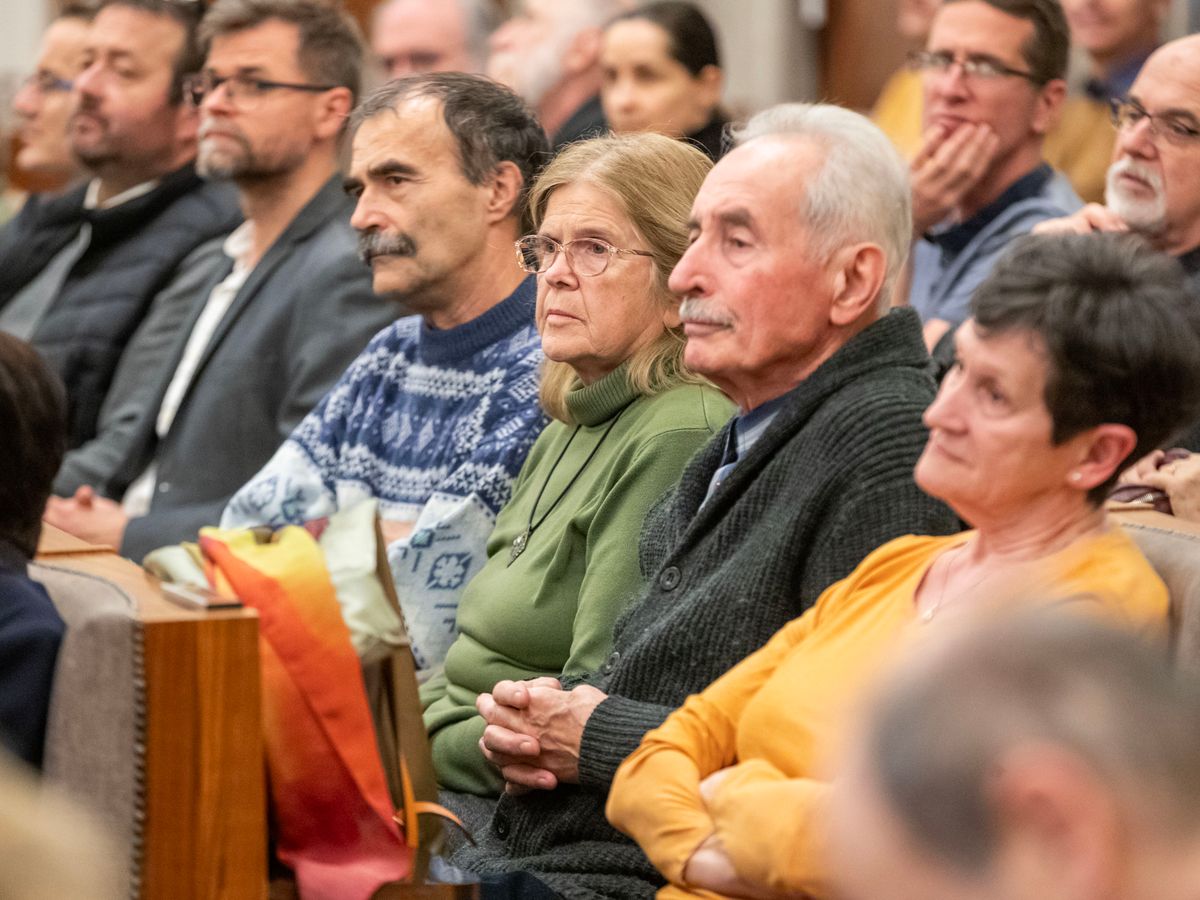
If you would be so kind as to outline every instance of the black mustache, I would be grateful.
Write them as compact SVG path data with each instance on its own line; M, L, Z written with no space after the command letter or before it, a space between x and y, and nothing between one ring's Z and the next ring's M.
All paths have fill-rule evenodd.
M416 252L416 245L412 237L406 234L389 235L376 231L360 233L358 240L358 249L359 255L363 262L369 264L374 257L382 255L391 255L405 257L413 257Z

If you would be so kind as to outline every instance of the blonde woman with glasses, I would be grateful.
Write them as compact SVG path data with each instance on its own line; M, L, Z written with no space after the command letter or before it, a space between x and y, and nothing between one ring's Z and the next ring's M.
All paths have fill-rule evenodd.
M478 747L486 724L476 711L475 698L501 680L582 675L598 670L609 653L613 620L639 591L638 539L646 513L677 481L688 459L722 427L734 407L684 366L684 342L675 299L667 288L667 277L686 248L688 210L711 164L700 150L657 134L602 138L571 145L554 160L533 185L529 204L535 232L516 242L517 263L539 280L536 317L546 359L540 401L553 420L535 444L489 540L487 564L466 588L458 609L459 635L447 654L444 671L424 686L422 695L439 783L452 791L484 796L497 796L504 783Z

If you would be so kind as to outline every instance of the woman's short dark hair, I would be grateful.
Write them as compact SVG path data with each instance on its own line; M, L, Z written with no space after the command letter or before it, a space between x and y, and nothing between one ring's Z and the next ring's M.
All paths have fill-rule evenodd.
M459 149L461 172L470 183L479 185L491 176L501 162L510 161L517 166L523 179L523 187L513 214L518 216L523 228L527 228L526 198L534 177L551 156L547 137L535 114L519 96L506 87L484 76L455 72L417 74L390 81L368 95L350 117L349 126L352 133L369 119L386 112L393 113L407 101L428 96L441 102L443 118Z
M662 28L668 36L668 51L673 58L686 67L693 76L697 76L708 65L720 67L720 58L714 29L701 10L691 3L674 0L661 0L622 14L614 18L611 23L630 20L646 20Z
M66 450L67 420L65 390L62 383L30 345L6 333L0 332L0 465L6 474L0 480L0 540L5 540L30 557L34 554L41 528L41 519L56 474Z
M1044 400L1053 422L1052 439L1057 445L1102 422L1128 425L1137 435L1130 462L1163 445L1200 419L1200 298L1194 297L1179 262L1151 249L1142 239L1129 235L1030 235L1015 242L973 297L972 311L980 337L1017 330L1031 331L1043 341L1049 362ZM1111 479L1088 494L1092 502L1100 503L1120 473L1115 471Z
M1069 28L1059 0L981 0L994 8L1014 17L1031 22L1035 32L1022 48L1023 58L1034 78L1041 84L1066 77L1069 60L1070 46ZM945 0L945 2L963 2L963 0Z

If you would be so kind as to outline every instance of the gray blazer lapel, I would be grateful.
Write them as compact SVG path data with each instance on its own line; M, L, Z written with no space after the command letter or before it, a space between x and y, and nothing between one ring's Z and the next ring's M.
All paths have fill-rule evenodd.
M334 175L312 198L269 249L250 274L219 323L201 356L182 404L216 349L261 288L302 242L331 218L340 214L347 201L341 186L341 175Z

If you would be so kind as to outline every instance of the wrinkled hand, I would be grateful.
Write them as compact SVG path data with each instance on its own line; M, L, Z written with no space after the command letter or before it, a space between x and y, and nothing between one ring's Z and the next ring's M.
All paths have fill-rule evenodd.
M1032 234L1088 234L1096 232L1128 232L1130 227L1117 214L1107 207L1092 202L1070 216L1046 220L1039 223L1032 229Z
M390 545L398 540L410 538L416 522L413 521L380 520L380 529L385 547Z
M582 685L565 692L556 679L544 677L527 681L503 681L496 684L491 693L480 694L476 702L477 710L487 723L480 745L485 757L500 770L509 793L521 793L530 789L551 790L559 784L578 782L578 760L584 727L593 710L607 695L592 686Z
M946 217L959 205L966 194L979 183L995 157L999 144L998 135L985 123L965 123L948 133L943 126L935 126L925 133L923 145L910 165L912 191L914 235L920 236Z
M1126 469L1119 475L1118 484L1131 484L1142 485L1146 484L1146 476L1156 471L1160 465L1165 455L1164 451L1157 448Z
M706 777L700 782L699 788L700 796L706 806L711 806L712 801L721 784L728 776L732 770L732 766L726 768L717 770Z
M90 486L81 486L71 498L50 497L43 516L46 522L90 543L120 548L128 519L120 504L110 499L97 495Z
M683 871L683 879L689 887L708 890L723 896L756 900L773 900L781 897L800 896L776 892L764 887L751 884L740 877L719 839L714 833L704 840L688 859Z
M1161 468L1145 472L1139 481L1147 485L1165 491L1170 499L1173 513L1178 518L1193 522L1200 522L1200 454L1192 454L1186 458L1166 464Z

